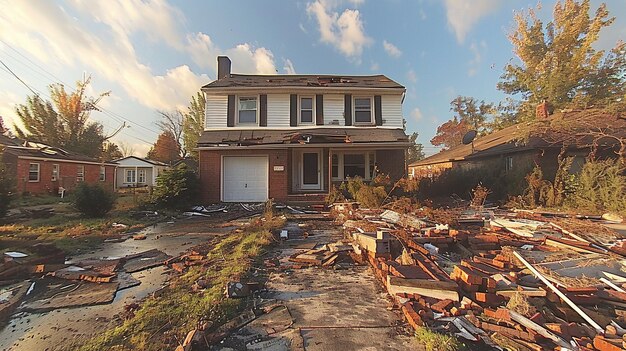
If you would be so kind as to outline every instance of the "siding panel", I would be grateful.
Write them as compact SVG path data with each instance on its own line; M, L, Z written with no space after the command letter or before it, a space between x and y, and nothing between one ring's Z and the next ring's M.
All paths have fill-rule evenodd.
M228 98L227 96L217 95L206 95L206 112L205 129L218 128L227 128L227 120Z
M344 94L325 94L323 98L323 108L324 124L327 125L331 124L334 120L338 120L340 126L343 126L345 124L344 117Z
M382 95L382 112L383 126L386 127L403 128L402 102L401 104L402 96L400 95Z
M267 126L271 128L272 127L281 128L290 126L290 94L267 94Z

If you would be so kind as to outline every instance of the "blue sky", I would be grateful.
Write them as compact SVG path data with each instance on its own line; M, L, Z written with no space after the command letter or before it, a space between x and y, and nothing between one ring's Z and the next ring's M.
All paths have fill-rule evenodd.
M0 59L29 85L46 97L48 84L62 82L70 86L86 74L92 74L91 95L110 90L112 95L102 100L103 113L93 113L92 118L102 123L109 134L126 121L130 125L112 140L132 147L137 155L144 156L158 132L156 110L184 109L193 94L215 77L217 55L229 55L233 62L233 72L245 73L356 74L384 74L408 87L403 109L409 132L417 131L428 155L438 151L429 143L438 125L451 118L449 103L456 95L472 96L496 103L505 97L495 88L504 67L513 57L512 48L506 37L513 26L513 13L538 5L532 1L475 0L409 1L391 0L225 1L91 1L87 0L47 1L0 1ZM24 102L30 91L0 65L0 115L11 124L15 121L14 105ZM617 41L626 39L626 1L616 0L606 4L616 23L603 31L597 45L598 49L611 49ZM544 1L538 15L545 20L550 18L555 1ZM592 1L593 10L599 5L600 1Z

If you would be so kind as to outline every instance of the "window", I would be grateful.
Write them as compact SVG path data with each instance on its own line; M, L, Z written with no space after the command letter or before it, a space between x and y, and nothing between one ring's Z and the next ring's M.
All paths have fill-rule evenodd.
M513 157L510 156L505 158L505 171L511 171L513 167Z
M354 120L356 124L360 123L365 124L371 124L373 119L372 108L372 99L368 97L363 97L359 98L354 98Z
M331 176L334 181L342 181L348 178L357 176L369 181L376 176L378 172L375 160L376 152L356 152L352 151L348 152L337 151L332 154L331 161Z
M135 183L136 175L136 173L134 169L127 169L125 175L125 183Z
M76 180L77 182L81 182L84 181L84 167L83 165L79 165L78 167L77 165L77 173Z
M40 164L38 163L30 163L29 166L29 178L28 176L29 182L39 182L40 166Z
M240 97L238 107L239 124L257 124L257 97Z
M140 183L144 184L146 181L146 170L144 169L139 169L138 172L138 183Z
M344 178L354 177L358 176L362 178L366 177L365 171L366 169L365 158L365 154L343 154L344 163L344 168L343 166L344 173Z
M300 124L309 124L313 123L314 107L314 101L313 97L300 97Z
M332 178L337 178L339 177L338 173L339 167L339 157L337 154L333 154L332 157L332 167L331 174Z
M52 167L52 173L51 180L53 181L57 181L59 177L59 164L53 164Z
M106 170L105 166L101 166L100 168L99 179L101 181L105 181L106 179Z

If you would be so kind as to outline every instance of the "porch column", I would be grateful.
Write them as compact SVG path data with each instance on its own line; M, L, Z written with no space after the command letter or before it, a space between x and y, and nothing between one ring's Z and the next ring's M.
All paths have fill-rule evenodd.
M332 150L330 147L328 150L328 191L330 194L331 188L333 186L332 181Z

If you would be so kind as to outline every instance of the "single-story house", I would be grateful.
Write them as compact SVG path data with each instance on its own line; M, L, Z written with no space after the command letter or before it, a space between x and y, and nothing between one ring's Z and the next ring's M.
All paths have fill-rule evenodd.
M222 55L218 60L218 79L202 87L206 97L206 114L205 127L197 145L202 198L206 202L261 202L271 198L282 202L323 201L331 186L338 184L350 177L360 177L368 181L382 172L397 180L406 174L406 151L410 144L403 128L402 103L406 91L403 86L383 75L363 76L315 75L247 75L231 73L231 60Z
M118 164L116 187L118 189L132 187L151 187L155 185L157 177L168 167L167 164L160 162L134 156L129 156L112 161Z
M3 144L2 160L9 172L16 181L16 193L45 194L43 193L57 194L63 189L70 192L79 182L85 182L93 184L100 184L113 189L115 182L115 169L117 165L111 162L101 162L95 159L49 146L26 142L22 145L2 139Z
M565 146L564 157L574 157L571 172L576 173L584 163L595 140L597 157L604 158L608 157L617 158L620 146L615 137L620 138L626 143L626 119L619 114L611 113L597 109L559 111L549 116L540 104L536 122L517 124L478 138L470 144L457 146L408 165L410 178L434 177L449 169L473 170L479 168L500 169L505 172L527 171L538 164L549 180L553 176L558 168L558 157ZM555 125L562 125L567 122L568 129L555 128ZM613 137L599 137L603 132Z

